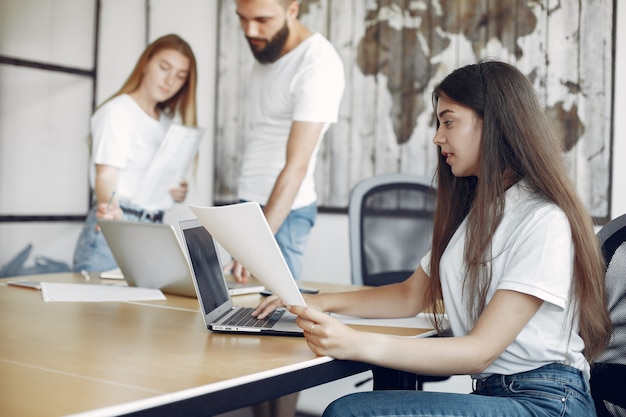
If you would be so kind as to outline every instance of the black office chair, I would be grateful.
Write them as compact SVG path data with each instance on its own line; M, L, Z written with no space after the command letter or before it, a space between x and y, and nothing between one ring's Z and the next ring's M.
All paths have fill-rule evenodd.
M431 186L429 181L416 176L404 174L389 174L367 178L357 183L352 189L349 204L349 223L352 283L356 285L365 285L376 286L404 280L417 268L422 257L428 250L431 242L433 215L435 207L435 189Z
M349 202L349 225L352 283L356 285L377 286L402 281L409 277L419 265L421 259L429 249L432 237L433 217L436 204L436 190L427 179L407 174L389 174L367 178L357 183L352 189ZM374 371L374 389L423 389L424 382L444 381L450 377L446 377L418 375L380 368Z
M607 264L606 277L606 288L608 304L611 320L613 324L613 332L606 350L596 359L591 369L591 391L596 407L598 417L626 417L626 353L626 213L606 224L597 234Z

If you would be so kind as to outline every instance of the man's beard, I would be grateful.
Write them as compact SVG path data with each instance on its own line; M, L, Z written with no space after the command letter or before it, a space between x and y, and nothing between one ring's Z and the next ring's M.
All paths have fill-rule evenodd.
M289 36L289 29L285 21L285 25L269 40L264 48L260 50L256 50L250 43L251 50L256 59L262 64L273 63L279 58Z

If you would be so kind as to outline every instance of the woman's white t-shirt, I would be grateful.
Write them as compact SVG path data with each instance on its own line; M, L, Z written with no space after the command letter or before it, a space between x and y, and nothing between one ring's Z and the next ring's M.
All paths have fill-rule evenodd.
M95 165L100 164L114 167L119 169L116 197L120 200L133 204L133 198L137 194L143 178L171 123L171 119L161 113L160 120L155 120L142 110L132 97L126 94L122 94L105 103L93 115L91 121L92 150L90 180L92 188L95 188ZM173 203L172 197L168 196L153 195L148 203L141 208L152 211L169 209Z
M492 281L487 294L487 304L497 290L510 290L534 296L544 301L541 307L515 339L505 350L483 373L471 377L482 378L492 374L512 374L532 370L551 363L563 363L579 369L589 378L589 365L583 355L584 343L578 334L578 319L573 317L576 303L570 301L570 291L573 280L573 260L574 252L570 226L564 212L554 204L527 190L523 181L507 190L504 216L494 235L490 266L493 272ZM466 229L466 219L453 236L440 261L440 272L444 304L452 332L456 336L466 335L473 329L467 311L467 301L462 292L465 274L464 253ZM429 275L430 256L429 252L421 261L422 268Z

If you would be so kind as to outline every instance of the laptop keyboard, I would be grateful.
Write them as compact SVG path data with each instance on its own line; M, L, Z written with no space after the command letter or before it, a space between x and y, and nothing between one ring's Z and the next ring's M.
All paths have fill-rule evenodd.
M236 312L225 320L221 325L239 326L263 328L272 328L284 313L286 310L276 310L270 315L263 319L257 319L251 315L255 308L239 308Z

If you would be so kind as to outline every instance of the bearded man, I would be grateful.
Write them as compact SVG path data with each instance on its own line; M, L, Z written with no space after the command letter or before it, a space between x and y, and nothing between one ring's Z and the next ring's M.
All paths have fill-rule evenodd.
M263 208L264 214L295 280L300 279L305 245L317 215L317 197L314 180L314 173L318 151L324 135L331 123L336 122L345 85L343 64L333 45L319 33L312 32L298 20L299 2L294 0L236 0L236 10L244 34L256 59L253 67L247 98L247 115L241 169L238 181L238 197L240 201L258 201ZM238 281L244 282L249 274L236 261L227 267Z

